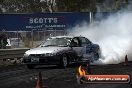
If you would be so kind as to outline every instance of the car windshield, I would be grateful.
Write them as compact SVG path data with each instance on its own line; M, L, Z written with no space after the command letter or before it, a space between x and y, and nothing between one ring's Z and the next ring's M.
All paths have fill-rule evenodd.
M70 38L52 38L47 40L45 41L47 42L45 42L40 45L41 47L52 46L61 46L59 47L64 46L62 47L67 46L68 46L70 42Z

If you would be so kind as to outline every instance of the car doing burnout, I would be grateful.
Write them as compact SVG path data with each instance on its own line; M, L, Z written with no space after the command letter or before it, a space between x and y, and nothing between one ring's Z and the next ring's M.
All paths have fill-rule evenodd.
M50 65L48 64L57 65L62 65L60 66L65 67L67 66L71 63L84 62L92 62L99 59L100 55L100 49L99 45L95 44L94 44L88 39L84 37L80 36L72 37L74 36L55 36L57 37L53 37L49 38L43 43L38 47L33 49L31 49L25 52L23 59L23 61L27 66L29 68L34 68L34 66L44 64Z

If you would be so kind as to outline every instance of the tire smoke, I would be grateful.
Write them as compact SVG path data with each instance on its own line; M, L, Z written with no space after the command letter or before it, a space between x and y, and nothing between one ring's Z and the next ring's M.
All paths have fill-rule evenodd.
M80 35L85 37L92 41L94 43L95 43L99 44L102 52L102 57L99 59L100 60L94 63L99 64L117 64L121 62L124 62L125 55L127 54L128 56L128 60L130 61L132 60L131 56L132 52L132 43L131 45L132 39L132 12L119 12L112 15L111 15L105 19L101 20L102 21L97 21L93 22L90 24L86 24L85 22L80 25L80 24L70 30L69 35L71 35L80 36Z

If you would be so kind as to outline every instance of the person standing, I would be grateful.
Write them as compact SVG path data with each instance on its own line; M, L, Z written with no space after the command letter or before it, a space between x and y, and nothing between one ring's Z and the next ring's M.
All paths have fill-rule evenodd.
M7 41L7 37L5 33L1 33L0 36L0 49L5 49L8 42Z

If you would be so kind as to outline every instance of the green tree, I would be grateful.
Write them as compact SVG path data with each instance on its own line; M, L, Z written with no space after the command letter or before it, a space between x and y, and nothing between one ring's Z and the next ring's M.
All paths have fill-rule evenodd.
M57 10L61 12L61 11L64 12L62 11L66 12L64 11L69 12L76 12L89 11L95 12L96 10L96 3L103 3L104 0L57 0Z
M53 5L53 3L50 3L50 0L0 0L0 13L2 13L1 5L6 9L6 13L26 13L43 12L87 12L91 11L92 12L96 12L97 8L97 3L99 3L103 5L105 0L55 0L56 5ZM128 2L128 0L115 0L111 7L104 6L106 7L103 8L106 8L106 11L116 11L121 9L121 6L123 2L127 4ZM48 3L50 4L47 4Z
M0 4L1 2L2 4L5 8L6 9L6 13L30 13L37 12L41 12L41 5L40 0L1 0L3 1L0 0Z

